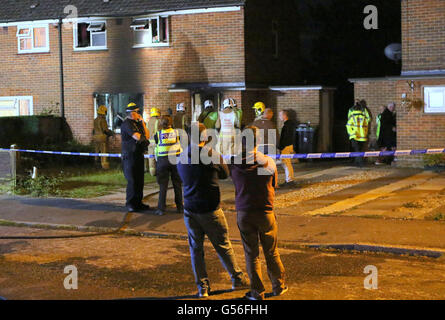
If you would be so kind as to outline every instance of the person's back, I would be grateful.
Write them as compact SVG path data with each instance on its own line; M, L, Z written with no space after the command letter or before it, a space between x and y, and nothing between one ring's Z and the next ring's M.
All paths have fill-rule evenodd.
M230 168L232 179L234 183L236 192L236 210L248 212L252 211L267 212L272 212L275 194L275 190L278 180L277 168L273 159L259 152L254 153L250 153L244 156L240 156L242 159L233 158ZM241 162L243 164L235 164Z
M220 204L220 191L218 181L218 179L225 179L229 176L228 166L222 163L220 164L203 164L201 160L200 160L199 164L192 164L192 152L199 152L200 155L203 148L196 145L190 145L187 151L188 157L186 164L180 160L177 166L180 177L183 182L184 198L184 209L196 213L207 213L218 209ZM210 150L206 148L205 151Z

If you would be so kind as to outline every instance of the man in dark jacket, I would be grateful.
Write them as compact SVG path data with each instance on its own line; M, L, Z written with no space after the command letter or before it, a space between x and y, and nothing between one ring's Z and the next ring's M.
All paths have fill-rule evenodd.
M294 144L296 128L296 122L290 119L289 116L290 115L288 110L283 110L279 112L280 120L284 122L284 125L281 132L279 145L278 149L281 151L281 155L290 155L295 153L293 148ZM281 162L285 172L285 182L279 187L291 187L295 185L294 178L294 173L292 163L292 159L288 158L281 158Z
M262 279L261 264L259 258L259 243L261 242L267 265L267 271L273 287L273 294L277 296L284 294L288 289L284 282L284 268L277 247L277 225L273 205L278 176L276 165L272 158L257 151L256 138L252 146L243 141L241 154L232 159L230 166L231 176L235 186L237 220L245 253L247 271L251 282L251 291L246 294L246 298L250 300L264 300L265 289ZM244 130L251 130L253 135L257 137L257 127L248 127Z
M184 219L188 234L192 265L198 290L198 297L208 297L210 286L204 259L204 238L206 234L218 254L220 260L232 279L232 290L240 289L248 287L241 270L237 265L233 249L229 238L228 225L223 211L220 207L220 191L217 179L226 179L229 174L228 166L223 162L222 157L218 154L216 163L204 164L199 156L198 163L194 164L192 154L199 155L205 154L214 160L216 155L214 150L204 145L206 140L205 134L206 128L203 124L199 123L199 131L195 126L192 130L191 144L186 151L188 155L185 160L182 155L177 166L179 174L183 183L184 193Z
M379 147L382 151L388 151L395 150L396 148L397 133L396 132L396 122L395 103L390 103L380 115L380 121L378 130L379 134L377 142ZM377 165L385 163L390 164L394 159L393 155L388 157L380 158L376 163Z
M255 120L252 125L263 131L260 135L260 139L258 142L258 147L259 151L265 154L270 155L276 155L278 143L278 131L275 124L272 120L274 114L271 108L266 108L263 114L260 119Z

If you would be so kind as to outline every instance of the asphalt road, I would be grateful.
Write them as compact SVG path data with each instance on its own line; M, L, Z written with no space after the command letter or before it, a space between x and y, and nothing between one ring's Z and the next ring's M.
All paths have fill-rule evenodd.
M187 241L180 240L133 237L116 235L70 239L32 240L0 240L0 296L13 300L44 299L176 299L196 299L196 290L191 268ZM295 248L280 250L286 273L287 283L290 288L288 293L280 297L268 298L286 300L339 299L445 299L445 259L410 257L382 254L325 251ZM206 246L206 260L213 293L209 299L241 299L246 291L230 291L230 279L220 263L212 247ZM0 234L5 235L39 236L77 234L76 232L8 227L0 227ZM364 289L364 280L368 275L363 270L368 266L376 266L378 288L373 290ZM74 283L66 276L73 276L72 269L64 273L66 266L75 266L78 274L78 289L67 290L63 282ZM241 246L235 242L234 247L240 267L245 270L243 251ZM267 290L271 291L263 260L263 272Z

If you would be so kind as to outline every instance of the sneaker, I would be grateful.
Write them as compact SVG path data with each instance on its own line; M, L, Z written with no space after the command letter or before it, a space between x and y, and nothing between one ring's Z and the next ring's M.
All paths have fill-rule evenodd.
M250 291L245 294L245 299L250 300L264 300L264 294L257 295L252 293L251 291Z
M162 216L166 214L162 211L163 210L157 209L154 214L160 216Z
M208 288L204 287L205 288L199 288L198 293L198 297L201 298L208 298L209 296L209 292Z
M384 165L385 163L378 161L377 162L376 160L375 165L379 166L380 165Z
M249 282L243 277L232 280L232 290L237 290L248 289L250 286Z
M276 296L280 296L287 292L289 289L286 285L284 288L280 288L280 289L273 292L273 295Z

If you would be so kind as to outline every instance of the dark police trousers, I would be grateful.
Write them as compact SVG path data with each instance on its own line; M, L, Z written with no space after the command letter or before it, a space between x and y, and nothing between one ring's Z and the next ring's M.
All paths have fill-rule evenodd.
M133 152L131 153L123 153L122 155L123 169L124 175L127 181L126 198L126 207L131 206L136 208L142 204L143 195L144 179L144 154L140 152Z
M177 170L176 164L170 164L168 155L163 157L158 157L156 162L157 182L159 185L160 189L158 201L158 209L165 212L166 202L166 197L168 188L169 178L171 177L175 195L175 201L177 209L183 209L182 181Z

